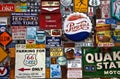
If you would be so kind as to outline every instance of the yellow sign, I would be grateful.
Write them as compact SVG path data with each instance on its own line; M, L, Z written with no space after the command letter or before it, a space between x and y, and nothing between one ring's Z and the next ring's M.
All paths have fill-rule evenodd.
M26 44L26 48L36 48L36 44Z
M0 62L1 62L7 57L7 53L0 47Z
M56 47L58 48L50 48L50 56L53 56L51 57L56 56L63 56L63 51L61 47Z
M88 10L88 0L74 0L74 12L87 12Z
M44 44L36 44L36 48L45 48L47 46Z

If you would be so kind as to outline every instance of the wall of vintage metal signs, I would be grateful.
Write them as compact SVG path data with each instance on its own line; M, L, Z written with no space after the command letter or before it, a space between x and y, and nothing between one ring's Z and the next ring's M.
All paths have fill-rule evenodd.
M0 79L82 79L80 78L89 79L120 79L120 0L0 0Z

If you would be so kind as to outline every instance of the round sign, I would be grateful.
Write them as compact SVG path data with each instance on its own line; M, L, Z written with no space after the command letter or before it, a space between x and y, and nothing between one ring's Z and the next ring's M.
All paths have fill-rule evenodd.
M1 70L0 75L0 77L5 77L9 74L9 70L8 67L6 67L0 66L0 72Z
M72 2L72 0L60 0L61 4L64 6L70 6L70 5Z
M84 40L89 37L90 33L92 30L92 25L91 21L87 15L83 13L81 13L75 12L77 13L73 13L69 15L68 15L64 22L64 28L63 29L66 36L68 38L73 41L80 41Z
M57 62L58 64L62 65L66 65L67 60L66 59L66 58L62 56L63 57L58 57Z

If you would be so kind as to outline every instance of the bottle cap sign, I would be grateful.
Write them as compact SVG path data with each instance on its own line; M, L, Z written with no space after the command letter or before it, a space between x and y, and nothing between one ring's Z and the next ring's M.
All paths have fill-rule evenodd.
M73 13L67 16L67 18L65 20L64 25L64 29L63 27L65 35L71 40L76 41L81 41L87 38L88 36L89 38L89 35L92 29L92 24L89 18L86 14L82 13L76 13L78 12L74 13Z

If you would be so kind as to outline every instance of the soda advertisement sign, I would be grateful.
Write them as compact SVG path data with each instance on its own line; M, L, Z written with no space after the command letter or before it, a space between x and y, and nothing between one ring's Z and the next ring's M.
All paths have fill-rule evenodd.
M16 61L15 62L17 63L15 67L15 78L18 79L26 79L31 78L32 79L45 78L45 49L28 49L20 48L22 49L17 49L16 52Z
M10 4L3 3L1 4L0 5L0 12L14 12L15 8L14 4L12 2L11 4L9 3Z
M120 74L119 68L120 70L120 63L119 65L120 61L120 48L118 47L107 48L103 47L105 48L101 47L102 48L98 47L97 48L91 47L83 47L82 49L83 57L82 55L83 60L82 58L83 70L83 77L120 77L119 73Z

